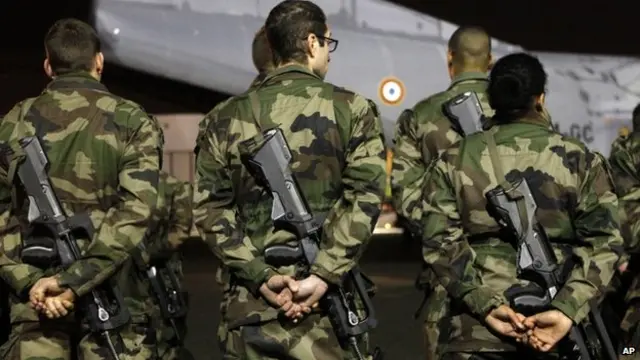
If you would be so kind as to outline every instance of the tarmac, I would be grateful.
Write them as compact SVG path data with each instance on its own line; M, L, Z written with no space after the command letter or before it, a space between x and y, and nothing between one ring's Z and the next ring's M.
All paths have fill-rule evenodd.
M378 326L372 333L373 344L380 347L384 352L384 360L415 360L424 358L421 352L423 335L419 321L414 319L414 313L422 299L422 294L414 289L414 280L419 269L420 250L418 246L400 236L374 236L361 263L362 270L372 278L379 290L373 300L378 321ZM202 243L188 244L184 251L185 257L185 286L189 293L191 305L188 317L188 333L185 344L197 360L212 360L221 358L216 339L216 334L219 317L220 290L215 281L215 271L218 265L217 260Z

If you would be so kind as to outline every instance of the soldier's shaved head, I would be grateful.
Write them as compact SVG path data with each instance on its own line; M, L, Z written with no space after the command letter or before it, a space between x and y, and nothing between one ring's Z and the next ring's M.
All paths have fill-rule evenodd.
M483 28L475 26L461 26L452 35L448 43L448 59L450 71L454 73L453 75L463 72L470 71L476 71L485 72L489 70L492 61L491 48L491 39L489 35Z
M275 67L272 53L266 33L264 25L258 31L255 35L254 39L252 43L252 57L253 63L256 69L259 73L263 73L267 72L271 70Z

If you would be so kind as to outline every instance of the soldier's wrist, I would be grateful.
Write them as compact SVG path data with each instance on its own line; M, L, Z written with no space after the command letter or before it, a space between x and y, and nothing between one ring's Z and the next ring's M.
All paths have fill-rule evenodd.
M274 269L270 267L267 267L256 277L252 280L245 281L245 286L251 294L252 294L257 298L260 294L260 288L273 276L278 275L278 272Z
M574 324L581 322L586 316L589 310L581 309L574 304L563 301L557 301L554 299L551 304L552 309L560 312L573 321Z
M464 296L463 301L471 312L471 315L482 321L496 308L507 303L503 297L497 296L493 290L483 286L481 286L472 291L471 291Z
M327 284L340 285L342 280L342 274L338 274L333 272L329 270L329 266L326 265L331 263L330 257L325 251L320 251L317 256L315 262L311 265L309 273L317 276L327 283Z

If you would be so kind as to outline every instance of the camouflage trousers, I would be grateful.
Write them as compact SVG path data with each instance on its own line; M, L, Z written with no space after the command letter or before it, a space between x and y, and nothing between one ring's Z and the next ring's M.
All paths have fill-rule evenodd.
M633 280L627 292L625 300L628 307L622 321L621 327L623 331L630 336L633 334L628 333L640 325L640 276L636 276Z
M218 331L218 339L223 356L222 360L258 360L281 359L318 360L347 360L359 359L352 349L343 350L338 342L328 318L319 314L312 314L297 324L275 320L253 325L247 325L228 330L224 323L220 324ZM364 336L359 342L361 352L366 359L371 359L367 356L369 347L368 336Z
M434 360L438 359L438 347L441 330L441 322L445 319L448 314L449 304L448 294L442 285L438 285L428 294L428 298L425 301L425 305L423 310L424 316L424 321L423 325L424 333L424 349L425 355L422 359L429 360Z
M553 360L558 359L557 355L537 354L533 354L517 352L450 352L448 353L444 353L440 360Z
M44 321L40 322L21 322L13 325L9 339L0 349L0 353L5 360L112 360L111 354L104 344L105 340L98 335L80 331L78 326L70 323L54 321ZM155 329L145 326L132 324L119 331L120 336L113 335L112 339L121 360L157 360L156 338ZM119 337L123 341L118 341Z
M195 360L194 356L185 348L181 346L173 346L160 351L158 359L161 360Z
M159 358L161 360L191 360L193 357L183 344L179 344L178 339L172 326L164 325L159 332L158 350ZM181 333L182 338L184 339L186 335L186 318L176 319L176 325Z
M632 303L628 309L621 324L621 328L623 333L623 340L621 345L624 347L634 347L636 352L631 355L621 355L619 359L636 360L640 360L640 343L638 343L638 338L640 335L636 333L640 331L640 299L638 299Z

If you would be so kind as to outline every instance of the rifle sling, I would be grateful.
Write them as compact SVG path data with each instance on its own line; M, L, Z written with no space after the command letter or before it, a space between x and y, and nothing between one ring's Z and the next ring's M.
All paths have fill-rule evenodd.
M250 92L249 93L249 98L251 103L252 115L255 124L259 131L262 131L262 128L260 124L260 120L261 114L260 103L256 92L255 90Z
M524 194L522 194L506 179L503 167L499 157L495 140L495 132L497 128L495 126L483 133L486 140L489 153L496 180L500 186L504 189L505 195L515 202L517 207L521 224L521 229L523 234L528 230L529 226L525 201ZM518 250L520 247L520 242L524 239L518 239ZM522 179L522 181L526 181L526 179Z

